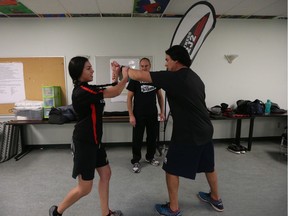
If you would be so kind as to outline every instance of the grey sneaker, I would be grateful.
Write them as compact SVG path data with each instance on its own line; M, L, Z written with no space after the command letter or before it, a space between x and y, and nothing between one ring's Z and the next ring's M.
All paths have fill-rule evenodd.
M159 166L160 164L160 162L154 158L151 160L147 160L146 158L146 162L154 166Z
M140 173L141 169L141 167L140 163L135 163L134 162L133 167L132 169L134 173Z
M177 211L172 211L170 208L170 203L165 203L167 204L156 204L155 207L156 210L159 215L164 216L182 216L182 212L178 209Z
M113 211L109 210L109 214L106 216L123 216L123 213L119 210L117 210Z
M211 197L211 193L199 192L198 195L199 199L210 204L216 211L222 212L224 209L223 203L221 199L217 200L212 199Z

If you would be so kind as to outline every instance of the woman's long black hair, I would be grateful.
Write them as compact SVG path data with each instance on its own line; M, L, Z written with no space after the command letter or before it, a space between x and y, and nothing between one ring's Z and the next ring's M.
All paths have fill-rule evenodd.
M89 61L87 57L80 56L76 56L71 59L68 66L69 74L72 80L74 85L79 85L81 82L79 80L80 77L84 68L85 63L88 61ZM113 82L113 83L98 85L97 86L97 87L102 88L104 88L108 86L113 86L117 85L118 82Z

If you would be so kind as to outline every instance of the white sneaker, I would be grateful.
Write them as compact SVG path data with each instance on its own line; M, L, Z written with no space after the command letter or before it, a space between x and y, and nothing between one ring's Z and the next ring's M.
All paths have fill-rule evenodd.
M151 160L147 160L146 158L146 162L154 166L159 166L160 164L160 162L154 158Z
M140 173L141 169L141 167L140 163L135 163L134 162L133 167L132 169L134 173Z

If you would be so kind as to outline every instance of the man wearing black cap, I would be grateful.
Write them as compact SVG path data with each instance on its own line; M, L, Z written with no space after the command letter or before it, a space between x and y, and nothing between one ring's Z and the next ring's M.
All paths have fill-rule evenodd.
M218 192L218 188L217 175L214 166L214 149L212 141L213 129L206 106L205 99L205 85L197 74L190 69L191 63L190 57L186 49L178 44L169 48L166 52L166 61L165 65L168 71L148 72L136 70L126 67L122 70L128 70L128 74L131 79L140 81L151 82L157 87L161 88L166 91L167 96L173 120L173 128L171 140L168 151L163 164L163 168L166 173L166 180L169 196L169 203L165 204L156 204L155 208L160 215L171 216L181 216L182 214L179 208L178 201L179 177L183 177L195 180L196 173L204 172L206 176L210 189L210 193L199 192L198 196L201 200L210 204L215 210L220 211L224 210L223 204Z

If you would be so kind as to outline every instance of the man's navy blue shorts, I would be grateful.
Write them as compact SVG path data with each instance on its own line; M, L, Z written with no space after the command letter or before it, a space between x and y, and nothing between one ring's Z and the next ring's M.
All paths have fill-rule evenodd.
M215 163L214 160L214 147L212 141L206 144L198 146L191 144L184 144L170 143L169 148L163 164L163 168L166 172L170 174L187 178L191 179L195 179L196 173L207 172L213 172Z

